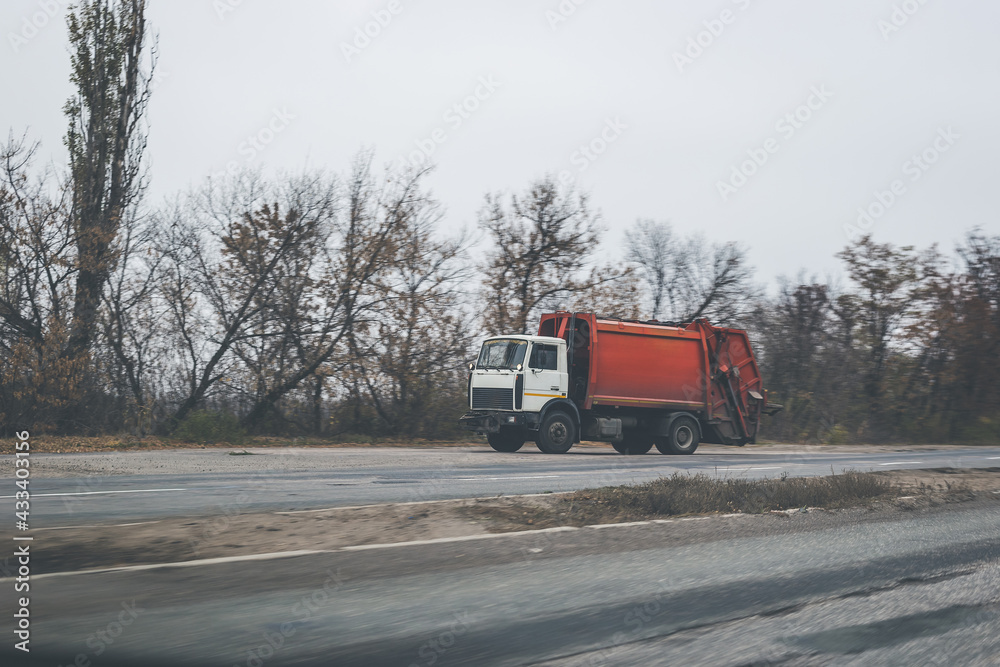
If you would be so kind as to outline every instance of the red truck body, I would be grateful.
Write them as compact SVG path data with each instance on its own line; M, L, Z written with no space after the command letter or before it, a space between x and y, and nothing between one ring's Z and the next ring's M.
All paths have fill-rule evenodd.
M745 331L713 326L703 319L678 326L655 322L642 322L601 318L589 313L558 312L541 316L538 334L567 340L569 361L569 397L583 414L606 416L665 414L680 411L694 415L702 424L702 441L739 445L755 441L762 415L780 407L768 406L758 366Z

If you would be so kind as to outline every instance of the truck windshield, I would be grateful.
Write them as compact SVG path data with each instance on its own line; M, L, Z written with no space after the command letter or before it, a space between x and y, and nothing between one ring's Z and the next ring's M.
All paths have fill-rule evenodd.
M490 368L515 369L518 364L523 364L528 342L522 340L506 339L487 340L483 345L477 364L477 368Z

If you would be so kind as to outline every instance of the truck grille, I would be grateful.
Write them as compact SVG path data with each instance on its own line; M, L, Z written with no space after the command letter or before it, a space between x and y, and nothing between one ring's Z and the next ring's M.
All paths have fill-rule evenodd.
M472 409L513 410L513 393L512 389L506 388L473 388L472 393Z

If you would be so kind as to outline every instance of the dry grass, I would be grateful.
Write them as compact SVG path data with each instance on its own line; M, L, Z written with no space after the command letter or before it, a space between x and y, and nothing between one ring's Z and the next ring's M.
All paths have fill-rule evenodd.
M806 477L771 479L715 479L703 474L687 475L676 473L670 477L642 484L611 487L579 492L570 497L570 502L587 503L611 510L652 516L714 513L756 513L805 507L834 508L852 506L892 494L898 490L889 480L873 474L849 471L842 474L823 477Z
M100 452L164 449L188 446L169 439L150 436L141 438L127 435L103 436L70 436L30 435L29 440L32 453L67 453ZM16 439L0 439L0 454L9 454L14 453Z
M598 488L532 502L519 501L503 505L488 502L478 503L467 508L469 515L490 520L495 527L504 530L528 527L543 528L564 525L583 525L622 522L670 516L721 513L760 513L806 507L837 508L862 506L903 495L903 489L888 478L877 474L848 471L842 474L823 477L789 478L753 480L745 479L715 479L703 474L687 475L676 473L670 477L641 484Z

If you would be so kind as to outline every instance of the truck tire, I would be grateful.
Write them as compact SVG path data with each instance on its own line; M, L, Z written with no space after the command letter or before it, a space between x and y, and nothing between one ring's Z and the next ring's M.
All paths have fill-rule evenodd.
M694 453L699 443L698 438L699 431L697 422L690 417L678 417L671 423L668 437L659 437L655 439L656 448L663 454L689 455Z
M567 452L575 442L576 436L576 430L572 418L564 412L554 411L546 415L540 426L536 442L538 447L543 453L552 454L561 454Z
M523 430L517 429L502 429L497 433L493 433L487 434L487 439L491 447L498 452L510 453L518 451L522 447L526 440L526 435Z
M626 433L622 441L612 443L614 449L620 453L628 455L644 455L650 451L654 444L652 436L645 433Z

